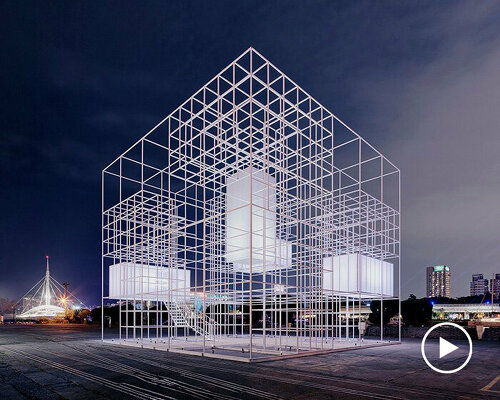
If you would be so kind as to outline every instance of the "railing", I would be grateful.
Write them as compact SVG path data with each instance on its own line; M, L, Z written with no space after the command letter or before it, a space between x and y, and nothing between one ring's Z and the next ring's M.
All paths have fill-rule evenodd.
M216 321L206 315L204 320L202 313L198 313L185 302L180 303L175 300L171 302L165 302L170 317L175 327L186 327L192 329L197 335L204 336L208 339L213 339L216 331Z

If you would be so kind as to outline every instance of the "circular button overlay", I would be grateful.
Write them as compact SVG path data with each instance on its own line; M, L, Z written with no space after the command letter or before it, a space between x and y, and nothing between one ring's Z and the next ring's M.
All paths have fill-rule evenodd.
M469 335L465 329L459 325L449 322L444 322L435 325L428 330L425 334L422 340L421 345L421 350L422 356L427 365L433 370L439 373L446 374L450 374L458 372L466 366L470 360L472 355L472 341ZM446 370L440 369L431 364L428 359L425 353L425 343L428 336L433 330L443 326L449 326L461 330L467 338L469 345L469 353L467 359L458 367L454 369L450 370ZM440 353L447 354L451 353L456 346L453 345L444 339L440 338ZM450 350L447 349L441 350L442 342L446 345L451 346Z

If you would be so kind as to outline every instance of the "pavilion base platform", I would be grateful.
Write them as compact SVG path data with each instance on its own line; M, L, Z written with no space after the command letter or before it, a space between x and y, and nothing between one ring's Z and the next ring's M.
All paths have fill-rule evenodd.
M283 337L257 335L252 335L252 347L250 352L250 335L224 336L218 336L214 339L193 336L178 338L137 338L104 340L105 343L152 349L176 353L231 360L243 362L260 362L316 355L367 348L399 344L398 340L383 340L371 338L348 338L326 338L304 337L298 338L293 336Z

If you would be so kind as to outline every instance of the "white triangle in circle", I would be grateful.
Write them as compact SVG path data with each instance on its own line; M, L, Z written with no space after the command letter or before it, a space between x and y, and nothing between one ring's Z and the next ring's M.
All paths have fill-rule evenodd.
M458 349L459 348L448 341L440 337L439 340L439 358L441 358L445 356Z

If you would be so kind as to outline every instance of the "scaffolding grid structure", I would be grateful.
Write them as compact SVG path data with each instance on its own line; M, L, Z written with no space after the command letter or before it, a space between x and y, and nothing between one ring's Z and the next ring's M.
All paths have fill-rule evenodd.
M382 333L375 341L363 338L367 304L372 301L400 300L400 171L394 164L251 47L102 171L102 297L104 302L115 301L119 308L119 333L111 342L244 361L258 361L336 351L348 348L388 344Z

